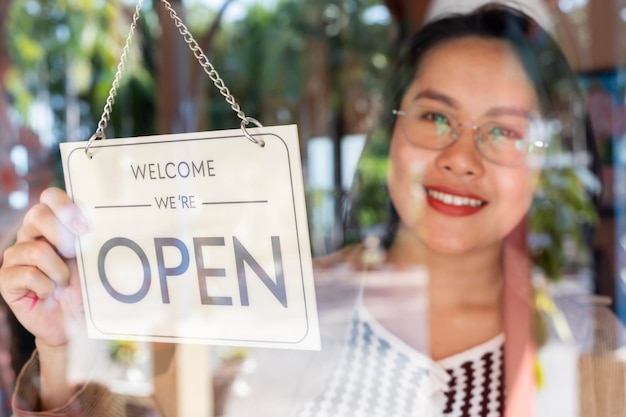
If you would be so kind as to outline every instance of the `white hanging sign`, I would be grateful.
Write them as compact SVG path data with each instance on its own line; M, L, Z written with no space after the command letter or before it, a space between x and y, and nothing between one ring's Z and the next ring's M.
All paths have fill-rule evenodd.
M320 340L297 129L295 125L250 129L254 138L266 142L264 147L254 144L239 130L101 140L93 142L89 149L92 159L85 152L86 142L62 143L61 150L67 192L83 211L90 224L90 231L77 240L77 256L89 336L96 338L305 349L320 349Z

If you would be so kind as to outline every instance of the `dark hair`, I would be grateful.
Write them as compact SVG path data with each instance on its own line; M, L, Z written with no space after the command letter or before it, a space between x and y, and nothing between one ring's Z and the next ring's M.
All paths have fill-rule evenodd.
M468 14L450 15L431 22L422 27L400 50L389 81L386 106L378 131L372 134L364 151L365 158L369 152L380 152L381 146L388 147L395 120L391 110L398 108L405 93L414 79L421 63L428 52L448 41L466 37L477 37L504 41L511 46L524 68L536 91L543 119L551 121L553 139L557 139L556 146L550 146L562 155L588 155L592 159L588 162L591 172L600 180L600 160L597 153L589 119L586 113L585 100L575 75L558 45L551 35L531 18L520 11L501 4L487 4ZM393 204L389 201L388 229L383 233L386 246L393 240L399 219ZM355 187L363 186L358 172Z
M432 22L421 28L402 48L396 61L391 81L391 95L388 104L393 108L398 108L402 97L411 83L423 59L427 52L447 41L470 36L500 40L508 43L519 58L536 90L544 117L560 119L564 111L582 119L584 108L584 99L577 82L576 77L556 41L530 17L520 11L501 4L487 4L468 14L451 15Z

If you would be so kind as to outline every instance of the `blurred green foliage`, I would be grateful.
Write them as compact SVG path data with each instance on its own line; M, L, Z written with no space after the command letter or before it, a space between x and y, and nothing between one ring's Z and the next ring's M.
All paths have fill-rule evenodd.
M530 249L536 264L547 276L554 280L560 279L564 273L582 266L590 266L592 261L590 251L589 230L597 224L599 220L598 214L590 196L590 191L585 185L585 177L591 175L584 167L575 168L571 167L545 170L540 177L534 199L529 212L530 238Z
M128 9L118 1L61 0L57 1L37 0L13 0L7 24L12 65L12 70L5 81L19 115L24 124L37 127L37 114L32 111L34 102L46 107L52 112L52 132L57 141L65 140L69 137L84 139L90 135L93 124L98 120L111 85L128 30ZM126 67L129 75L124 79L124 89L133 89L133 97L145 97L153 86L148 67L142 59L141 40L132 46ZM78 117L79 125L68 124L68 119ZM71 110L79 114L68 114Z
M306 81L310 79L310 45L319 41L325 45L329 91L327 99L334 119L339 120L346 103L342 66L349 55L357 56L359 66L348 75L357 79L364 91L382 91L387 68L387 58L395 49L395 33L389 21L368 20L367 15L382 4L377 0L333 0L313 2L305 0L281 0L273 10L260 5L251 6L242 20L222 22L206 53L247 115L259 118L265 124L298 123ZM51 112L52 121L51 130L56 142L67 140L84 140L94 132L111 85L129 27L129 20L134 6L130 2L82 0L13 0L7 27L13 69L5 81L20 119L27 125L35 125L40 114L33 111L35 103L44 104ZM571 242L577 255L585 251L585 226L595 224L597 218L579 173L574 167L543 172L530 213L531 245L536 263L549 276L556 279L561 276L563 268L572 263ZM111 136L153 135L155 128L155 101L156 41L161 31L174 28L161 28L153 8L147 2L128 56L128 61L113 111L109 129ZM358 191L353 197L353 221L360 227L348 233L346 240L360 239L362 231L386 223L389 206L386 185L388 138L385 130L378 127L372 131L356 177ZM196 117L211 129L233 128L238 125L235 115L210 82L204 82L199 93L208 99L209 104ZM186 11L188 27L199 40L206 35L218 12L196 5ZM337 139L351 127L329 126L330 133ZM313 189L311 204L325 197ZM192 55L185 50L192 65L197 65ZM166 62L174 66L177 60L170 57ZM161 7L157 0L153 0L153 7Z
M365 16L374 8L383 7L378 0L332 0L317 2L302 0L281 0L272 8L267 8L260 3L249 7L242 19L231 21L220 21L219 29L207 45L203 40L219 13L197 3L185 10L181 16L245 112L267 124L297 122L306 82L309 75L310 43L317 41L327 44L328 75L334 87L341 76L341 65L349 51L358 52L361 70L355 74L365 91L380 89L386 61L383 57L394 44L394 31L389 21L371 21ZM6 81L21 119L26 124L36 124L32 115L33 102L42 101L53 110L55 141L85 139L93 133L109 91L129 28L134 2L117 0L104 1L84 0L13 0L7 29L10 38L11 56L14 70ZM157 39L164 30L175 30L173 25L161 28L154 7L163 7L158 0L144 3L141 19L128 55L128 61L114 107L108 137L153 134L155 129L155 75L157 70ZM208 98L209 106L193 110L202 112L194 116L211 130L238 127L236 116L207 78L198 92L191 85L189 94L199 94ZM343 90L331 87L328 105L337 116L341 111ZM163 57L161 65L177 65L185 55L192 65L199 65L191 53L186 49L177 57ZM68 125L69 101L78 100L80 126Z
M387 130L377 126L370 134L366 148L361 157L355 178L356 186L352 198L355 218L351 219L358 227L347 239L351 241L362 240L364 231L385 224L389 221L389 201L387 185L388 156L390 139Z

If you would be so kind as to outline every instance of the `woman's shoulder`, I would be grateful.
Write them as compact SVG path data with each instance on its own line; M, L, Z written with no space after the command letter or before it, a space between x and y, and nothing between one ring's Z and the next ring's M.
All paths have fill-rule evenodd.
M313 261L313 266L315 270L319 271L341 269L349 269L356 270L360 268L364 247L363 243L356 243L345 246L338 250L322 256L316 257Z
M347 245L336 251L326 255L318 257L314 259L314 268L319 270L330 269L350 269L354 271L371 270L375 270L385 266L386 260L386 249L384 248L380 238L376 236L368 236L361 242Z
M351 244L336 251L323 256L317 257L313 260L316 295L319 312L324 313L342 311L345 318L350 318L352 307L358 296L361 281L359 277L363 268L361 260L364 249L363 244Z

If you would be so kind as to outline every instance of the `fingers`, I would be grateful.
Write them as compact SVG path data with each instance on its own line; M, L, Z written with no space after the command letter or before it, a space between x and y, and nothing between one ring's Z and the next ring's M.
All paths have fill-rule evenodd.
M87 231L87 223L77 207L70 199L65 192L57 188L49 188L41 194L41 202L30 209L25 215L23 224L17 235L17 243L38 240L42 238L47 240L66 258L75 257L75 236L82 234Z
M46 240L58 250L61 255L66 258L70 258L75 256L75 235L61 223L49 207L40 203L28 210L24 217L24 221L17 234L17 244Z
M0 291L7 302L11 307L15 306L20 310L31 310L42 300L49 300L54 303L50 298L59 286L65 286L69 284L70 270L51 245L44 241L33 241L24 243L18 243L6 250L3 265L1 270Z
M81 289L72 276L76 275L75 250L75 238L87 230L86 223L78 208L64 192L57 188L49 188L41 194L41 202L27 211L22 225L17 234L16 243L5 251L0 271L0 292L24 327L36 336L50 344L59 345L67 342L64 319L68 306L80 313L80 309L74 307L77 297L67 297Z
M12 308L17 303L28 303L31 309L39 300L47 300L54 292L56 287L55 282L50 279L37 268L30 266L22 266L16 267L4 268L3 278L0 282L2 289L2 296Z
M63 224L65 226L75 234L80 235L84 233L88 230L87 222L78 208L65 192L59 188L51 187L42 192L40 199L41 203L50 207L57 217Z
M67 285L61 288L57 288L59 297L65 309L73 318L82 317L84 313L81 288L80 282L78 274L76 260L72 259L67 261L68 271L69 275Z
M52 280L54 285L58 285L65 286L69 284L70 274L70 270L68 266L49 243L42 240L36 241L17 243L5 251L4 260L4 267L11 267L26 266L33 267Z

